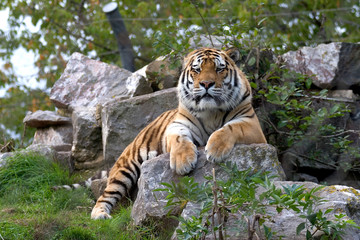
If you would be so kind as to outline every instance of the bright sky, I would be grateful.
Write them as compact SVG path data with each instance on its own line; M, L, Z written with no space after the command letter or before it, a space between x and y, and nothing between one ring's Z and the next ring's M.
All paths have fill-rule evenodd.
M38 82L34 76L37 74L38 70L34 64L36 59L34 53L26 51L23 47L16 49L12 58L11 57L11 62L13 65L15 73L19 78L18 79L21 85L23 85L34 88L39 88L45 90L46 86L46 81ZM0 27L4 32L9 31L9 27L7 23L8 18L9 14L9 10L5 9L0 11ZM35 32L39 31L40 27L39 26L35 26L31 23L31 19L32 18L28 17L24 19L25 26L20 27L21 31L26 28L31 32ZM0 88L0 97L4 96L8 87L10 86L4 88ZM3 70L4 61L0 60L0 68Z

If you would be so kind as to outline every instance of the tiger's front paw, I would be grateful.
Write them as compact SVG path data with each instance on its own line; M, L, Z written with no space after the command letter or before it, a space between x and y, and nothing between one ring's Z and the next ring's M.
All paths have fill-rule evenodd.
M191 142L186 140L183 140L176 145L177 146L172 146L170 153L170 168L176 171L176 173L180 175L184 175L188 173L193 169L195 168L197 161L197 149L196 145Z
M228 156L233 148L235 144L236 143L232 140L231 136L227 136L221 131L215 131L210 137L206 145L205 149L207 160L213 162L220 162Z

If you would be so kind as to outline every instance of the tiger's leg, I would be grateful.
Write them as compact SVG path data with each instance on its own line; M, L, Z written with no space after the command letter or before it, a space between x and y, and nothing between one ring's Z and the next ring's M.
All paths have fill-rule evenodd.
M170 154L170 168L176 171L177 174L184 175L188 173L193 169L194 169L197 162L197 153L198 153L196 145L194 144L192 140L190 131L182 126L180 127L175 124L172 124L167 131L166 136L166 149Z
M99 197L92 211L91 216L92 219L107 219L111 218L110 214L111 210L122 197L127 196L132 187L135 185L140 174L140 164L133 161L132 167L128 166L125 167L117 165L122 162L121 160L122 156L114 166L112 170L109 175L108 182L103 194Z
M224 125L224 126L211 134L205 148L206 156L209 161L215 162L219 162L228 156L233 148L235 144L241 143L245 144L258 143L266 143L266 140L261 129L260 124L256 121L238 121Z

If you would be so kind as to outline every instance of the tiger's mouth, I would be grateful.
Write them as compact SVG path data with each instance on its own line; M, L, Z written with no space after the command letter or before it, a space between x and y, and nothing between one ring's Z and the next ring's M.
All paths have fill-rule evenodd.
M210 101L208 100L214 99L214 96L213 96L207 92L201 95L195 95L195 100L196 102L200 102L201 100L205 100Z
M203 95L199 95L195 96L195 101L197 106L198 105L207 108L212 108L217 107L223 104L222 98L216 95L213 95L209 93L204 93Z
M211 98L215 98L207 92L202 96L201 95L202 100L204 97L204 99Z

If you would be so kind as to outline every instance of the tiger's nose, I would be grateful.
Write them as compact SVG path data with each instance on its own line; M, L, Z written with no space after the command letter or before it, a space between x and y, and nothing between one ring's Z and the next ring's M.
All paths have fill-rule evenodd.
M211 87L215 85L215 82L211 81L202 81L201 80L200 85L206 89L207 90Z

